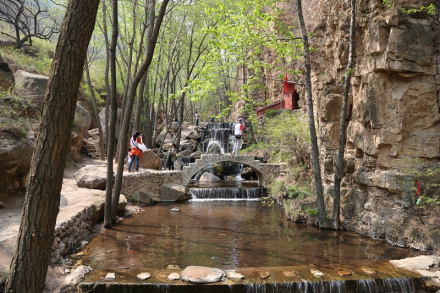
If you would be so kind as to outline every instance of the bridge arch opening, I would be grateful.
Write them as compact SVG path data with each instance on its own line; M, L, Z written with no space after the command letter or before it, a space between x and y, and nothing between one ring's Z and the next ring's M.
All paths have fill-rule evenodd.
M188 174L190 178L189 183L193 181L198 181L205 172L210 173L221 179L222 181L235 180L258 181L258 186L265 187L265 181L263 173L258 169L253 166L244 163L228 161L219 161L205 166L199 169Z
M257 160L255 160L254 156L228 155L224 155L204 154L195 162L188 165L183 168L182 181L183 185L187 186L191 179L199 172L204 169L217 163L228 162L232 162L237 164L241 164L245 167L249 167L254 170L258 178L258 185L261 187L265 187L267 182L267 176L271 175L271 172L268 172L267 167L268 164L264 164Z

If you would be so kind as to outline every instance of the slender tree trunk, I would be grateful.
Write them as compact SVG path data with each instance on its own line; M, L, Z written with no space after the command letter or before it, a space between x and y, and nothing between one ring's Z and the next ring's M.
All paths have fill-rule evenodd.
M78 93L87 49L94 26L99 0L71 0L67 8L58 42L44 99L43 113L40 124L40 130L32 160L27 184L25 200L16 249L11 263L10 272L6 284L5 292L10 293L43 293L46 275L54 239L54 230L59 208L61 190L68 146L70 140Z
M109 138L107 150L107 179L106 194L104 214L104 222L103 224L105 228L110 228L114 216L112 212L112 194L114 178L113 171L113 151L115 144L115 134L117 115L117 108L116 89L116 49L118 34L118 21L117 0L112 0L113 11L112 12L113 18L112 33L112 37L110 49L110 62L111 84L111 113L109 131Z
M313 163L313 167L315 182L315 189L317 197L318 215L319 223L320 227L326 227L326 217L322 183L320 162L319 157L319 152L316 132L314 118L313 105L312 92L311 75L310 52L307 34L304 19L303 17L301 0L297 0L298 17L300 22L304 49L305 67L305 82L307 101L307 111L308 115L311 144Z
M136 74L130 87L129 93L127 97L127 103L121 128L121 132L118 139L123 140L126 136L128 131L130 119L133 107L134 97L136 93L137 87L144 74L146 73L152 61L155 47L160 29L169 0L163 0L157 17L154 25L153 34L149 40L148 51L144 62ZM120 156L118 160L118 166L112 200L112 216L115 217L119 200L122 183L124 164L124 156ZM127 144L121 141L121 153L127 153Z
M339 134L339 140L338 155L336 165L336 171L334 177L334 189L333 212L333 225L335 229L339 229L340 225L340 187L343 174L343 170L342 170L344 158L344 153L346 141L346 121L348 94L349 96L350 83L353 67L354 44L355 40L355 25L356 17L355 13L356 7L356 0L351 0L351 13L350 28L349 49L349 53L347 66L344 83L344 90L342 98L341 113L340 119Z
M106 63L105 74L106 97L105 110L105 129L105 147L109 146L108 145L109 139L109 121L110 101L110 92L111 92L109 80L110 55L109 49L110 47L108 37L107 22L107 18L106 5L105 0L102 0L103 20L103 31L105 42Z
M90 77L89 68L87 57L86 58L85 65L85 69L87 82L92 99L93 106L93 110L98 127L99 133L100 158L101 160L105 160L105 155L104 140L103 135L102 126L100 122L98 109L97 106L95 94L93 88Z

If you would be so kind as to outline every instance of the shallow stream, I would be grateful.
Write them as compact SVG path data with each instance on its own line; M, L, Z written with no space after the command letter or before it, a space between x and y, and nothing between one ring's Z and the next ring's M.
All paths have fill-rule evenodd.
M184 292L182 288L172 291L167 276L171 272L179 272L187 266L203 266L219 268L226 271L234 270L243 274L247 278L240 285L247 284L243 292L266 292L266 287L249 291L251 287L272 286L278 287L267 292L316 292L314 291L282 291L280 286L295 286L303 286L303 282L316 282L320 286L346 286L355 279L355 287L363 286L366 291L333 290L314 288L320 292L413 292L414 285L410 279L416 275L392 268L388 261L413 256L414 252L407 249L392 247L381 241L372 239L350 232L339 232L322 230L304 225L298 225L284 219L280 210L276 206L268 207L257 201L232 201L199 201L182 203L162 204L145 207L143 211L131 218L125 219L112 229L103 231L88 244L82 256L84 263L90 265L94 270L86 281L85 290L97 285L92 283L102 281L107 272L116 272L118 288L115 292L130 283L128 292L144 292L133 289L142 282L136 279L137 274L147 271L154 275L147 282L162 289L156 292ZM387 281L400 284L404 279L404 285L398 285L409 289L386 290L382 288ZM260 271L268 271L272 275L263 281L259 275ZM323 273L322 277L313 275L311 270L317 270ZM368 286L379 286L383 289L369 290ZM286 271L294 272L292 276L286 276ZM188 285L179 280L178 285ZM179 212L170 211L177 207ZM169 288L164 291L160 285ZM232 282L227 280L222 286ZM199 290L185 292L205 292ZM214 292L234 292L218 290Z

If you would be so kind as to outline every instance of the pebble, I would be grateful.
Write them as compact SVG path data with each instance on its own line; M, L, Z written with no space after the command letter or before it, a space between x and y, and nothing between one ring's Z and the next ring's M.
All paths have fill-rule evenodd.
M142 280L142 281L147 279L151 277L151 274L147 272L144 272L137 275L137 277L138 279Z
M297 277L298 275L296 271L290 270L288 271L284 271L283 274L288 277Z
M171 265L167 265L166 268L167 269L179 269L181 268L177 265L169 264Z
M180 278L181 278L179 273L170 273L172 274L168 275L168 279L171 281L180 280Z
M259 274L262 279L266 279L266 278L270 277L270 272L266 271L260 271Z
M226 274L227 278L228 278L232 280L241 280L245 279L245 276L239 273L231 271L232 272L226 272Z
M368 267L361 267L361 269L363 272L367 274L372 275L376 274L376 272L372 269Z
M348 270L338 270L338 272L339 276L343 277L344 276L349 276L353 274L354 273Z
M107 280L112 281L116 279L116 274L114 273L107 273L107 274L104 279Z
M314 276L319 277L323 276L324 274L324 273L318 270L312 269L310 271Z

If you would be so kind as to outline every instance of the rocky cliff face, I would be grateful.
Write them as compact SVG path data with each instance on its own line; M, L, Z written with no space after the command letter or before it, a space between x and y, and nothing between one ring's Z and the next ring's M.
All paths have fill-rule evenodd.
M440 231L435 223L439 222L439 208L435 205L416 206L415 179L404 174L400 168L408 157L420 159L427 162L437 161L440 157L440 125L439 102L440 98L439 45L440 32L438 15L434 17L423 14L405 15L396 8L426 5L433 1L394 1L397 7L393 9L384 8L381 1L358 1L356 34L356 65L353 76L348 117L346 155L348 169L342 188L342 212L344 225L363 234L386 239L389 243L420 249L438 249L440 245ZM339 119L343 78L348 55L348 36L350 7L348 1L316 1L305 2L305 13L309 31L315 33L311 45L318 49L313 55L313 92L325 187L325 195L330 198L333 193L333 174L334 158L337 154Z
M439 112L440 86L439 41L440 37L439 16L430 16L425 13L407 15L400 12L399 7L414 8L429 4L435 1L394 1L395 9L385 8L379 0L357 0L356 51L355 66L349 100L346 153L347 173L342 185L342 212L344 227L374 237L383 238L392 244L420 249L440 249L439 209L437 204L416 206L415 179L405 175L399 167L407 157L416 158L426 162L438 161L440 157L440 116ZM342 83L348 56L349 22L350 6L348 1L324 0L303 1L304 14L308 29L315 36L309 40L316 50L312 57L312 77L315 113L319 141L326 202L330 204L333 191L333 170L338 147L339 117L343 87ZM296 7L291 3L285 14L286 21L296 23ZM272 101L279 99L280 85L266 84L270 88ZM305 89L297 87L303 100ZM292 63L292 67L301 68L302 64Z

